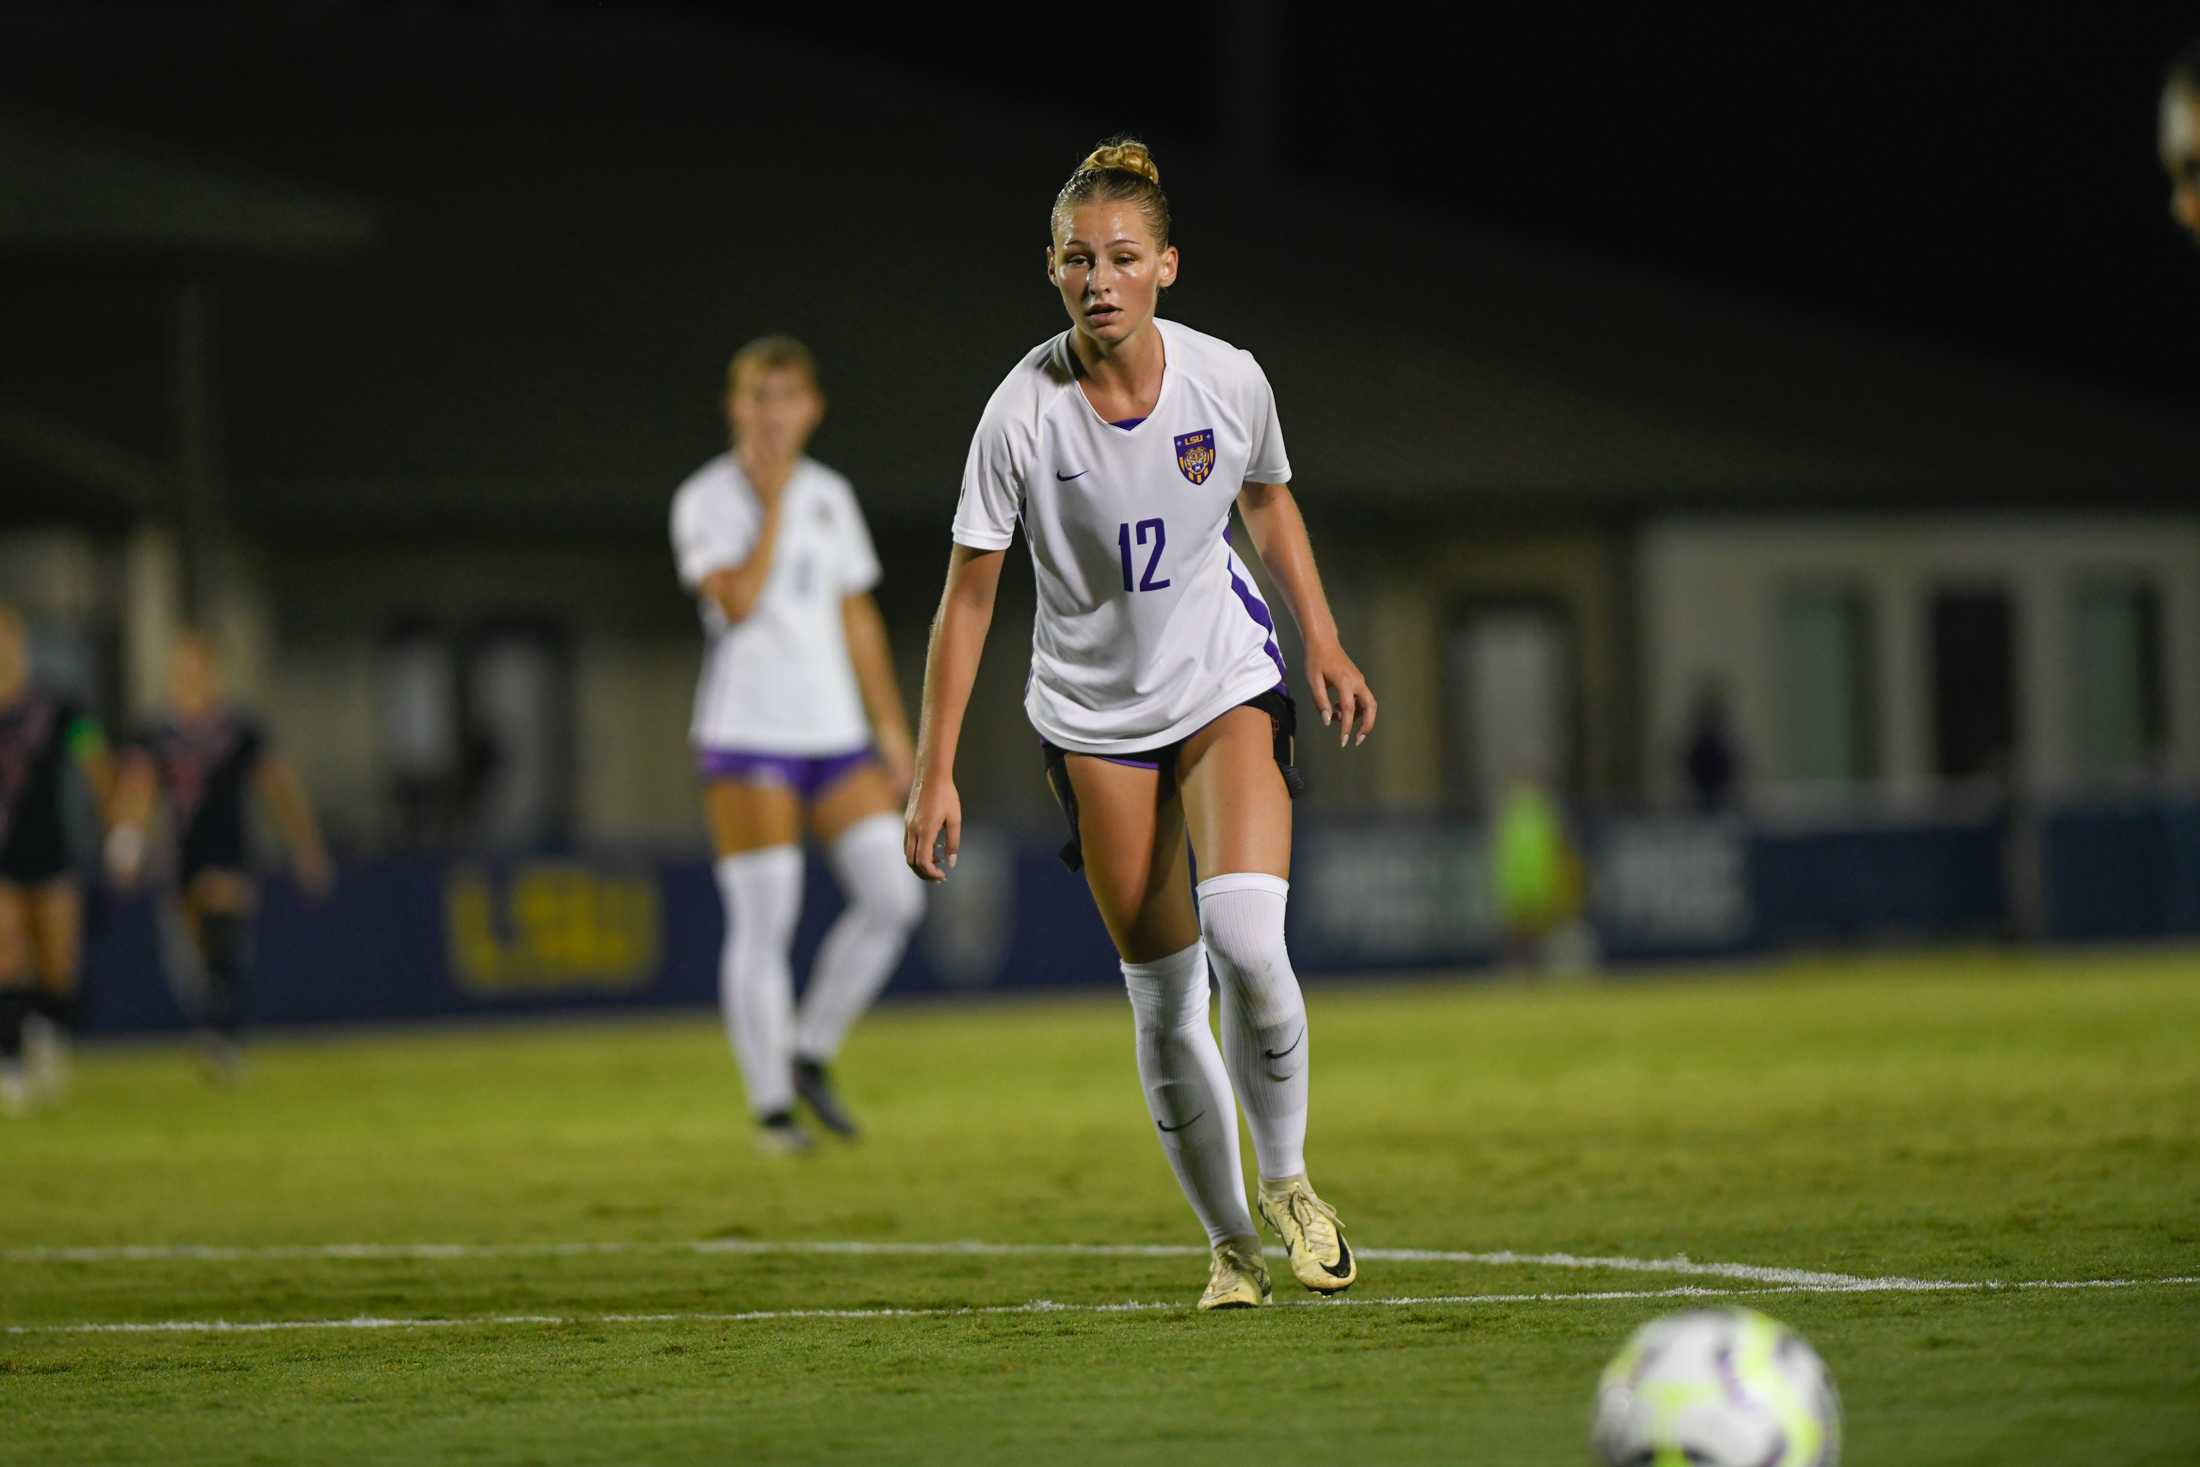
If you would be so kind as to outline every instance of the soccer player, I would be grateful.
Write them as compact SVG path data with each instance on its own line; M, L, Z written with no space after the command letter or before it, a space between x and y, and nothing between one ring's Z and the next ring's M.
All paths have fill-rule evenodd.
M671 530L679 580L698 600L707 645L690 727L727 927L719 963L723 1018L764 1149L792 1155L814 1145L792 1112L798 1097L825 1129L851 1140L858 1130L832 1083L827 1065L895 968L923 911L923 890L902 862L898 803L909 782L912 743L882 618L871 595L882 572L853 490L847 479L804 454L826 407L813 357L791 337L767 336L742 347L729 362L725 399L732 447L690 475L673 500ZM825 847L847 905L821 943L797 1012L790 952L802 895L804 823Z
M1260 1169L1258 1209L1282 1239L1299 1282L1325 1295L1349 1287L1358 1273L1335 1211L1314 1193L1305 1170L1309 1044L1304 1002L1285 947L1295 714L1269 612L1236 562L1226 531L1234 502L1302 629L1313 704L1343 742L1367 736L1377 703L1340 641L1288 481L1291 474L1269 381L1250 354L1154 314L1180 268L1157 166L1143 143L1118 137L1087 156L1059 192L1051 216L1045 269L1072 326L1028 353L990 398L966 464L945 587L930 646L904 856L922 877L939 882L956 862L963 814L953 775L957 742L991 616L1005 548L1021 525L1034 562L1038 600L1025 705L1072 833L1064 861L1081 867L1119 956L1133 1012L1137 1066L1161 1144L1213 1250L1202 1310L1266 1304L1271 1287L1246 1203L1235 1112L1242 1103ZM1209 963L1220 978L1223 1041L1219 1050L1209 1020ZM1188 859L1194 850L1200 871L1195 910Z
M2171 184L2170 209L2173 219L2200 243L2200 40L2178 56L2168 73L2160 100L2158 141L2161 159Z
M112 767L99 723L83 707L33 688L28 630L15 610L0 605L0 1114L22 1115L36 1098L51 1098L59 1092L66 1041L79 1019L83 913L83 891L67 850L64 782L69 764L79 767L104 811L112 795ZM25 1064L26 1031L42 1063L32 1068Z
M204 1056L215 1079L234 1079L239 1057L237 1045L250 993L253 923L260 895L251 850L248 802L255 794L267 803L301 885L315 901L325 897L333 882L328 858L305 788L260 721L226 700L215 647L203 633L185 632L172 651L169 713L142 732L122 761L108 846L109 871L123 886L134 885L147 869L148 833L156 804L165 794L173 846L175 883L162 912L170 931L171 978L200 1032Z

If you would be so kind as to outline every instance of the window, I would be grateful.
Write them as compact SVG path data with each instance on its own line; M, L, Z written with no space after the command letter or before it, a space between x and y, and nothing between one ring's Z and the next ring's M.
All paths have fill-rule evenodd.
M571 658L568 634L556 623L521 620L480 623L462 631L417 618L392 625L382 640L379 665L382 763L398 839L413 847L465 846L496 850L557 848L570 836L574 730Z
M1790 591L1781 601L1777 617L1778 682L1785 777L1806 782L1844 782L1868 779L1876 772L1869 605L1858 591L1835 588L1803 588Z
M435 846L448 840L454 832L461 803L461 736L455 651L447 635L425 621L403 620L389 627L382 638L377 664L380 760L397 841L407 847Z
M1525 778L1556 792L1569 792L1577 786L1576 675L1573 631L1563 606L1555 600L1523 597L1474 599L1455 613L1448 652L1451 728L1450 759L1453 789L1471 802L1493 808L1509 784Z
M2161 617L2159 597L2154 587L2135 581L2099 581L2079 585L2072 600L2070 689L2073 742L2079 773L2092 779L2124 776L2145 770L2163 745L2166 724L2161 659Z
M476 845L498 850L555 848L569 839L571 819L573 693L569 639L555 623L513 622L479 627L469 642L464 663L464 708L472 804L471 837Z
M1950 779L1985 775L2005 779L2015 775L2018 745L2014 608L2010 594L1998 586L1939 590L1932 599L1930 623L1935 734L1936 773Z

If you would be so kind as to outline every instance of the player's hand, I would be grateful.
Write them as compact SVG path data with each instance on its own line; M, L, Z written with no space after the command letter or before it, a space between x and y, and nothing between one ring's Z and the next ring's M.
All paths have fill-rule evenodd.
M1309 644L1306 649L1306 672L1314 703L1325 728L1335 724L1339 733L1339 747L1362 742L1375 726L1378 705L1363 675L1338 642L1319 645Z
M143 875L146 851L146 837L143 828L133 825L118 825L110 830L105 841L104 858L109 877L117 887L126 890L134 889Z
M334 878L332 869L325 852L313 851L298 857L294 863L296 877L309 900L317 905L327 900L333 888Z
M883 730L875 733L874 742L880 764L895 794L906 798L914 784L915 762L913 745L906 730Z
M926 882L941 883L955 864L959 848L962 819L959 796L951 778L919 778L910 790L905 817L905 858L911 870Z

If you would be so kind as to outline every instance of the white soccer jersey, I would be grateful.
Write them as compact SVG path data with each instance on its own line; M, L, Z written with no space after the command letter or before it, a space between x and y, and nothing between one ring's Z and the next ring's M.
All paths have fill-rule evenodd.
M1076 382L1067 331L1031 352L993 393L970 450L953 529L954 541L986 551L1006 548L1021 523L1034 560L1038 598L1025 707L1040 735L1066 750L1117 755L1172 743L1285 678L1271 615L1226 541L1230 508L1245 482L1287 483L1291 474L1270 385L1251 354L1176 323L1156 319L1166 353L1163 382L1153 413L1127 430L1101 419Z
M872 589L881 577L880 565L852 488L843 476L804 457L785 487L772 568L750 615L735 625L707 598L700 602L707 646L690 730L697 746L794 755L836 754L861 747L870 740L870 729L846 643L843 598ZM733 456L725 453L705 464L680 487L672 503L671 532L680 581L691 593L715 570L737 566L751 553L762 518L761 505Z

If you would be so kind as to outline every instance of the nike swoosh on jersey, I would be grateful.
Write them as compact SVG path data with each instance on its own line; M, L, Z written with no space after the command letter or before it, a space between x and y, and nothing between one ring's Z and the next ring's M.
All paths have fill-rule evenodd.
M1055 475L1058 482L1067 482L1084 476L1090 469L1078 471L1074 474L1063 474L1057 471Z
M1161 1132L1166 1134L1178 1132L1195 1123L1204 1116L1204 1110L1177 1126L1172 1127L1156 1120L1157 1126Z

